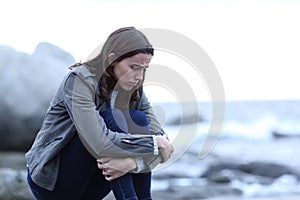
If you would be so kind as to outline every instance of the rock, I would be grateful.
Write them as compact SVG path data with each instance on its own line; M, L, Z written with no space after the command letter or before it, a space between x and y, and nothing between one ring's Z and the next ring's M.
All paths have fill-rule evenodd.
M221 196L219 195L226 196L238 196L242 195L242 193L239 189L233 188L225 184L209 184L201 186L197 185L185 186L172 186L168 189L166 190L154 191L153 194L153 199L162 200L169 199L176 200L189 199L193 200L198 199L206 199L210 197Z
M220 183L228 183L238 180L246 184L256 184L254 183L263 184L271 184L274 180L273 178L255 175L246 173L242 171L236 170L224 169L208 177L208 180L213 182Z
M26 170L17 170L5 168L0 168L0 200L34 200L34 198L31 192L27 183L26 176L27 175Z
M290 174L298 176L297 172L290 168L290 167L279 164L274 163L256 162L251 162L246 164L232 163L221 163L215 164L210 167L201 175L211 181L218 182L229 182L237 179L242 180L249 183L250 177L254 177L256 181L262 184L267 184L272 182L272 180L286 174Z
M203 160L201 160L195 155L191 153L187 152L185 154L181 156L178 160L175 161L175 163L161 169L160 170L158 165L158 169L154 169L153 174L153 178L159 180L168 180L174 178L195 178L200 177L207 168L207 164L204 164Z
M248 164L239 165L238 169L247 173L256 175L269 177L272 178L277 178L283 175L288 174L293 174L297 175L297 174L294 170L287 166L279 164L274 163L256 162L252 162Z
M23 152L7 152L9 151L1 152L0 150L0 169L3 168L20 169L26 169L25 153Z
M207 178L213 177L216 173L218 173L223 170L228 169L235 169L237 168L237 164L235 163L226 163L220 162L222 163L217 163L213 164L209 167L207 169L202 175L202 177Z
M278 139L283 138L287 138L300 137L300 133L292 133L282 132L276 131L272 131L272 135L273 137Z
M300 130L299 123L296 122L292 120L288 120L281 122L276 125L271 132L273 137L274 138L278 139L283 138L299 138L300 136ZM297 112L296 110L295 112ZM288 115L289 117L289 114Z
M33 54L30 55L22 52L19 52L10 47L0 45L0 91L1 95L0 104L0 139L1 143L0 150L11 150L26 151L30 147L35 136L41 125L45 113L58 85L68 70L68 67L75 62L74 58L68 53L56 46L46 43L40 43L36 48Z
M203 117L198 114L192 113L191 114L187 114L182 116L179 116L172 120L169 120L171 121L167 123L170 125L174 125L189 124L198 123L203 121L204 120Z

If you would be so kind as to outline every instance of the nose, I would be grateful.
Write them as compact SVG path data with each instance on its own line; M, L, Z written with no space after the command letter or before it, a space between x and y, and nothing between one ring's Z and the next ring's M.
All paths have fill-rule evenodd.
M135 72L135 74L134 79L138 81L142 81L143 79L144 74L144 70L139 70Z

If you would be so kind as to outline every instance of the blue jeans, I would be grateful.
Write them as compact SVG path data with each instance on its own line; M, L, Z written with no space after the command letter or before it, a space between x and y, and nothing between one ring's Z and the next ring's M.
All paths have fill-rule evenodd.
M27 178L31 190L37 200L96 200L103 199L112 189L117 200L132 199L151 199L150 189L151 183L151 173L141 174L127 174L109 183L102 174L102 170L98 169L96 160L86 149L82 143L78 135L75 135L66 147L60 152L60 164L58 176L54 191L50 191L39 186L33 182L29 172ZM113 120L112 116L122 119L117 123L131 128L135 127L139 133L143 128L129 122L129 126L126 120L124 121L126 114L122 114L117 111L112 110L101 113L105 120L106 121L113 125ZM132 117L137 118L133 121L142 122L146 122L147 118L143 117L139 111L130 111ZM150 127L145 126L146 129Z
M134 134L150 134L149 122L146 116L143 112L136 110L130 110L122 111L118 109L108 109L100 113L104 120L108 128L113 131L129 133ZM151 172L147 173L133 174L127 174L114 180L109 183L116 198L116 199L120 199L137 200L137 199L144 200L151 200Z
M39 200L98 200L103 198L111 191L110 184L105 178L102 173L102 170L98 169L96 160L86 149L82 143L78 135L75 135L66 147L61 151L60 156L60 163L59 172L54 190L50 191L39 186L34 183L31 178L29 172L27 177L28 183L34 196Z

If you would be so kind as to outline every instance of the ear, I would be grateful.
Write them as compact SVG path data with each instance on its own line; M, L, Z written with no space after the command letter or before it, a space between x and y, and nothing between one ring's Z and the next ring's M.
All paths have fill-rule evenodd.
M108 60L111 65L112 63L115 59L115 54L114 53L110 53L108 57Z

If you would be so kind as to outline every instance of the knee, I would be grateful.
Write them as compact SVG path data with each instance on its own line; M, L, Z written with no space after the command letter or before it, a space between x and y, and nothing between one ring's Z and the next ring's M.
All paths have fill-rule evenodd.
M121 110L113 108L114 109L110 109L106 110L100 112L100 114L104 120L106 124L107 127L113 131L124 132L128 132L127 122L126 121L125 117L122 112Z
M149 121L145 113L141 111L137 110L129 110L130 117L135 124L139 126L147 126L149 125Z

